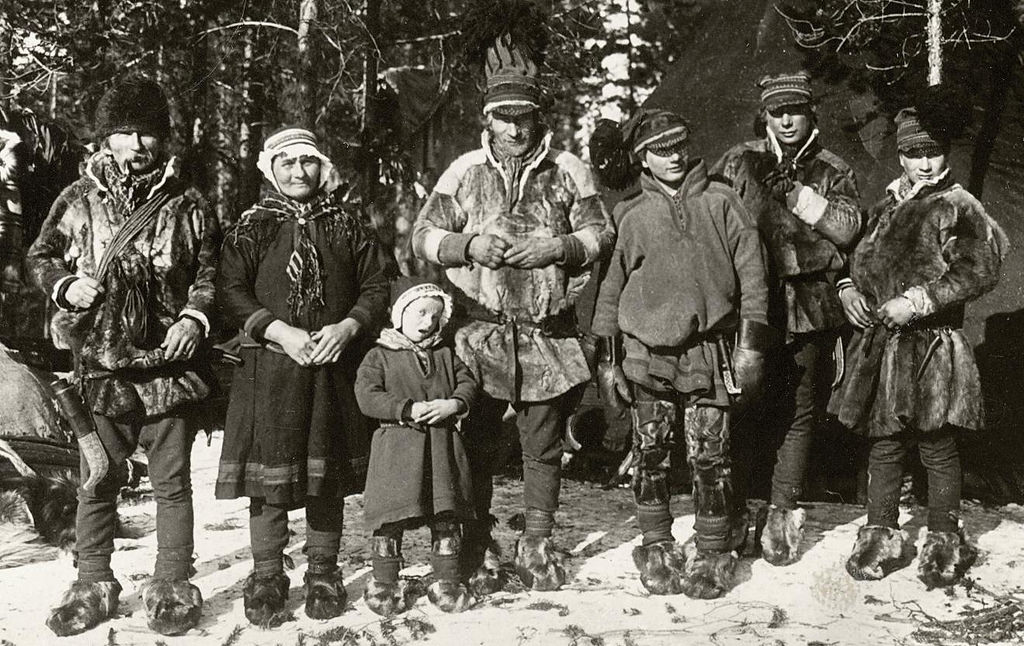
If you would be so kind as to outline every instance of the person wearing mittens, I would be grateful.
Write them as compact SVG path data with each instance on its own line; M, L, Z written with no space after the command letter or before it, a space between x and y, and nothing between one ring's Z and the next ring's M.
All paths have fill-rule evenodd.
M355 393L363 413L381 421L373 436L365 496L365 521L371 532L373 574L363 597L376 614L389 616L407 609L412 595L397 577L402 564L401 544L404 530L429 525L431 533L431 559L435 580L428 590L429 601L446 612L462 612L476 601L460 578L459 564L462 523L474 518L469 468L462 435L455 423L468 412L477 392L477 380L442 336L452 312L452 298L435 284L402 277L395 283L390 328L385 328L359 368Z

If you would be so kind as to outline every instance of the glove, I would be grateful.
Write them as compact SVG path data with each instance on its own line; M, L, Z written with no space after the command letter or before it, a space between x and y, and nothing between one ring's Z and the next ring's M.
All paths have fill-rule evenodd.
M764 365L764 354L772 346L774 334L771 326L744 318L740 323L737 335L737 342L732 354L732 365L735 381L741 392L736 401L742 406L750 403L760 396L763 383Z
M771 194L773 198L785 202L788 195L794 188L794 183L787 170L781 167L777 167L765 175L762 181L767 191Z
M64 379L58 379L51 384L60 408L71 426L77 439L80 453L85 459L87 470L82 475L85 479L82 488L92 494L97 485L106 475L109 469L109 459L97 432L92 416L75 387Z
M600 395L603 401L622 417L632 400L628 381L621 366L622 351L619 339L612 337L599 337L597 344L598 363L596 373L596 379Z

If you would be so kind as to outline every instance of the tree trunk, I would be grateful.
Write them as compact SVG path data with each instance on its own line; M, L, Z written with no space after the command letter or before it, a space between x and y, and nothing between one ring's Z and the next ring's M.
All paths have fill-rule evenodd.
M377 83L378 69L378 55L375 42L380 30L380 0L366 0L364 22L371 39L367 44L364 62L364 84L363 111L361 123L361 184L363 204L370 206L375 199L379 180L379 160L374 145L373 134L376 130L378 101Z
M318 0L301 0L299 9L298 40L299 79L300 91L299 106L300 118L311 128L316 118L316 98L315 94L316 80L314 68L314 51L313 42L310 36L310 28L317 18L318 12Z
M213 85L214 93L214 111L211 122L216 124L216 141L214 148L216 162L214 190L217 216L222 228L232 224L236 216L234 209L235 170L232 162L235 149L233 141L233 129L235 108L231 87L219 81ZM222 36L216 35L214 50L222 52L230 46L230 41L224 44Z
M928 56L928 86L938 85L942 80L942 25L941 18L942 0L928 0L928 19L927 34Z
M240 111L242 117L239 124L238 137L238 191L236 201L236 212L239 213L257 201L261 179L256 164L256 156L262 141L262 129L264 97L262 79L259 68L255 61L254 51L258 49L255 42L258 38L258 32L249 32L244 45L242 75L242 103Z
M1003 53L992 67L994 74L985 107L985 115L978 133L974 141L968 190L977 198L981 198L991 156L997 140L1011 85L1019 73L1017 55L1013 49L1006 47Z

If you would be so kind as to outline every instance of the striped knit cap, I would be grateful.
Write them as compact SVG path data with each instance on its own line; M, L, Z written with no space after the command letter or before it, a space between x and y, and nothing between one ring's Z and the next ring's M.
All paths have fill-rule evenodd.
M257 166L267 180L280 192L280 187L275 177L272 169L273 161L280 156L297 157L308 155L319 158L321 162L320 183L320 188L324 189L330 183L336 181L336 173L333 165L329 158L320 151L316 137L310 130L301 127L291 126L286 126L274 132L265 140L263 148L258 157Z
M632 129L631 138L633 152L638 155L648 148L656 152L669 150L688 139L690 132L690 127L686 120L671 111L663 110L644 110Z
M537 68L534 62L511 42L511 38L506 34L495 41L494 45L488 49L485 65L486 85L483 113L488 114L494 111L511 115L523 114L539 109L543 92L537 76Z
M756 84L761 90L761 104L763 109L771 111L784 106L788 106L808 104L812 102L812 92L809 74L802 72L782 74L775 76L764 76Z
M916 108L903 108L895 118L897 129L896 135L897 147L900 152L906 153L911 151L918 152L931 156L941 155L946 149L939 140L943 137L932 136L922 125Z

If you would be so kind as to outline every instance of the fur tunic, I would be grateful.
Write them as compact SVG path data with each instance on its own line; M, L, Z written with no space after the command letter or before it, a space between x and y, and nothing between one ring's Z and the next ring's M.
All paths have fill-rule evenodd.
M458 355L481 378L484 390L491 396L506 401L546 401L591 378L579 341L574 318L574 305L589 277L592 263L609 252L615 235L588 168L575 155L549 148L549 136L526 162L518 185L514 185L492 153L486 133L481 148L461 156L445 171L417 218L413 233L413 249L417 256L447 268L446 275L452 285L457 307L469 314L454 334ZM496 234L510 242L523 237L558 238L565 242L565 261L536 269L505 267L493 269L470 263L465 255L471 238L480 234Z
M969 429L982 428L983 416L980 383L973 353L961 329L965 304L992 289L998 281L1001 262L1008 245L1004 232L970 193L948 179L933 187L924 187L900 201L895 190L870 210L866 232L851 258L850 277L873 311L890 299L914 290L927 294L922 300L925 315L894 333L879 325L856 332L849 346L845 377L829 403L829 412L837 415L842 423L872 437L889 436L908 429L931 433L948 425Z
M800 219L783 200L774 198L765 187L763 178L778 166L778 158L767 139L742 143L728 151L714 166L711 174L723 176L733 186L756 221L769 255L770 324L791 333L803 333L839 328L844 322L842 309L834 290L836 273L845 266L846 254L856 240L861 227L858 192L854 173L845 162L812 140L796 159L796 181L810 187L828 202L824 212L813 226Z
M113 417L129 414L160 415L182 404L199 401L209 394L211 378L198 360L166 364L159 348L168 328L185 309L212 316L214 285L220 238L216 215L194 188L187 187L178 177L174 159L163 168L163 176L153 189L162 187L173 195L147 230L142 231L112 265L100 303L87 310L57 311L51 322L54 344L73 351L78 368L86 375L85 388L93 411ZM71 276L94 276L105 248L134 208L119 195L126 193L110 181L119 175L108 167L114 163L110 151L99 151L87 162L87 175L67 187L57 199L26 259L36 282L50 296L57 285ZM121 312L133 284L143 284L148 292L149 334L141 346L134 345L124 327Z

